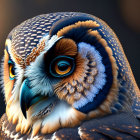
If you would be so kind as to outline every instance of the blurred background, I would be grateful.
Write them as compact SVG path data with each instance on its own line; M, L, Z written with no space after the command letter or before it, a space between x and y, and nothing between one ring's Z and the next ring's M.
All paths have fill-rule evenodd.
M92 14L102 19L107 22L108 25L114 30L122 44L124 50L130 64L137 83L140 88L140 55L139 57L140 51L140 0L66 0L12 0L0 0L0 57L2 60L5 41L5 40L8 34L12 29L23 21L29 18L31 18L37 15L42 14L53 12L69 11L82 12ZM0 117L5 111L5 105L3 95L1 89L0 91Z

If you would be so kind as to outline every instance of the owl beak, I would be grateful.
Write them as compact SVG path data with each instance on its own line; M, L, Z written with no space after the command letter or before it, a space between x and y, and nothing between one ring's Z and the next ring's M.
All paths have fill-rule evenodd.
M43 96L39 95L35 95L33 92L31 86L30 88L30 83L28 79L28 78L24 80L21 87L20 94L20 106L23 114L26 119L27 115L26 117L26 111L28 110L30 106L34 104L43 98Z

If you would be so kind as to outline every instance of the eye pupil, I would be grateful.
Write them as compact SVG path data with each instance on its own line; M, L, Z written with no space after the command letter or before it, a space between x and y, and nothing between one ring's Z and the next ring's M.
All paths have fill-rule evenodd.
M64 62L60 62L59 64L58 62L58 69L61 71L66 71L68 68L69 66L70 65L65 62L64 64Z
M12 67L11 71L14 76L15 74L14 67Z

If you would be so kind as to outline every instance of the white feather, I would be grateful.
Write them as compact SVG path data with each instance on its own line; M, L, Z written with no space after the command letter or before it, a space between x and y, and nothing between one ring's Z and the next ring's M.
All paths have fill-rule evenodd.
M98 71L98 73L95 78L95 80L93 84L93 85L90 86L90 89L87 94L86 97L83 97L78 100L79 101L74 102L73 106L76 108L80 108L87 104L89 102L93 102L94 100L94 99L99 92L100 89L102 89L106 82L105 66L103 65L102 61L102 57L99 52L95 49L95 47L91 45L84 42L81 42L78 44L79 48L79 52L85 60L88 54L91 54L92 55L96 62L96 67Z

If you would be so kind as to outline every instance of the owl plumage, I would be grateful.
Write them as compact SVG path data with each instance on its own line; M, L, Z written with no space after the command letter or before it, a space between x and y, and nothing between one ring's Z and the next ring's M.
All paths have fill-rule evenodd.
M2 139L18 139L20 138L27 139L101 139L140 139L140 124L139 120L140 116L140 93L123 50L119 41L115 34L105 22L94 16L88 14L72 12L65 12L63 13L55 13L40 15L25 21L11 31L6 40L3 68L3 84L6 106L6 114L3 115L0 122L0 135Z

